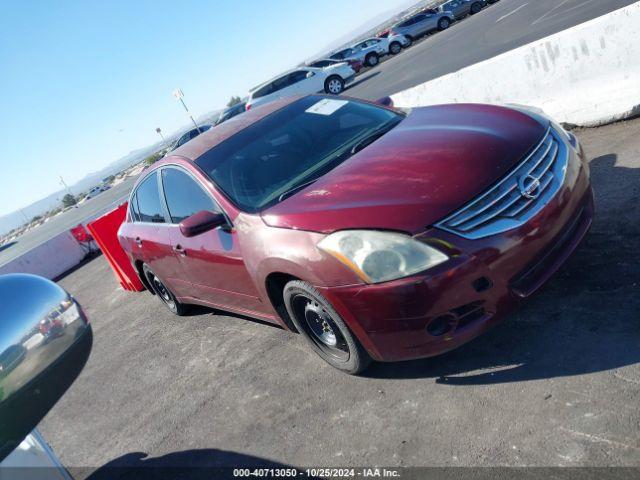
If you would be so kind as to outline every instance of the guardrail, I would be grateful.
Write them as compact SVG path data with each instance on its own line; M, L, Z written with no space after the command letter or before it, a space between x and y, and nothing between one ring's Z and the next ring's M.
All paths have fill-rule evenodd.
M538 107L558 121L579 126L596 126L628 118L640 114L640 2L626 7L455 72L392 95L395 105L412 107L446 103L485 103L504 104L513 103Z

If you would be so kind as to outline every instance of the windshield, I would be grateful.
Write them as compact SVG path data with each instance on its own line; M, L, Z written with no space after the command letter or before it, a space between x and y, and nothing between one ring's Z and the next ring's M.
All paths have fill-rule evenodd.
M369 143L368 138L376 139L394 127L403 119L403 115L384 108L362 102L319 96L309 96L296 101L262 119L223 142L200 157L196 162L238 207L249 212L261 211L285 198L287 193L327 173Z

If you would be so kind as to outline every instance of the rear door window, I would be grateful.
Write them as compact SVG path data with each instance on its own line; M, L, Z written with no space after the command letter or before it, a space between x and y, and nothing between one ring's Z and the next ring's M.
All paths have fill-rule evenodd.
M137 189L135 195L137 199L138 209L138 214L141 222L160 223L165 223L162 205L158 189L157 178L156 172L153 172L144 180Z

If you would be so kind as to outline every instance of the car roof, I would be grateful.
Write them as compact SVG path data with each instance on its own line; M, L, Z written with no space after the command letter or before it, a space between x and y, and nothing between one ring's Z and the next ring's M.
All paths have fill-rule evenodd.
M257 86L250 89L249 92L251 94L263 87L280 78L291 73L301 70L322 71L322 68L311 67L307 65L302 65L288 70L287 70L277 75Z
M266 104L257 106L241 115L236 116L210 129L171 152L166 158L167 161L158 162L153 166L168 163L171 157L181 157L188 160L194 161L202 155L234 135L257 122L272 113L302 98L304 96L292 96L272 101Z

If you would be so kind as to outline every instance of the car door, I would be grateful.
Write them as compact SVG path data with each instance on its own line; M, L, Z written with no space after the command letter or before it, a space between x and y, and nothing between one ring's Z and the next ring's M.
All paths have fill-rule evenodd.
M162 167L161 174L163 192L170 223L168 229L173 249L182 267L180 283L184 295L217 306L246 311L259 311L264 309L255 286L246 268L241 252L236 231L231 228L220 227L192 237L186 237L180 232L179 223L184 219L203 210L221 212L221 209L202 184L190 173L178 166Z
M130 200L130 208L134 222L129 224L127 238L130 243L129 247L135 258L140 260L147 264L151 269L172 291L178 292L174 290L175 282L181 272L181 267L173 251L167 226L164 209L159 193L157 171L153 171L143 180L138 185Z
M318 86L320 76L313 72L315 71L302 69L289 73L289 89L292 95L297 95L311 93L315 93L322 89L323 85Z
M414 19L415 23L412 26L413 36L419 36L423 35L428 32L431 28L428 19L427 15L423 14L419 14Z

